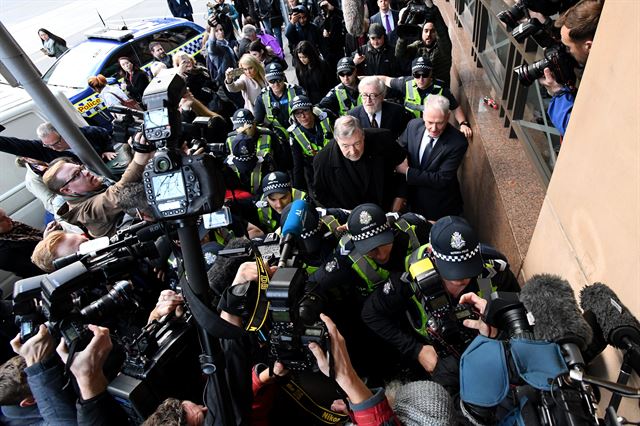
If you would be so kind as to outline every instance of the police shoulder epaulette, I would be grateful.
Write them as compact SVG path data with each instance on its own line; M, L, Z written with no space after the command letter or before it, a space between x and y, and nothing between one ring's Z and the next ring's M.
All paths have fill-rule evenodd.
M287 128L287 132L291 132L296 128L296 124L293 124Z
M255 206L258 208L263 208L268 206L268 202L265 200L259 200L255 202Z

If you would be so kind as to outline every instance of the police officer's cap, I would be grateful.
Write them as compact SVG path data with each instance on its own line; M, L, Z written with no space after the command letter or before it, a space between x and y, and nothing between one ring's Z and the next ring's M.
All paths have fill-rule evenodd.
M239 108L233 115L231 120L233 124L233 129L237 129L246 125L247 124L251 124L255 123L255 118L253 114L250 110L243 108Z
M394 236L384 211L378 205L371 203L366 203L358 206L352 210L348 218L347 223L348 230L352 237L357 252L364 255L380 246L392 243L394 239Z
M430 242L437 269L442 277L449 280L458 280L476 277L482 272L483 265L480 250L479 240L474 230L465 219L457 216L449 216L439 219L433 226L430 233Z
M240 173L244 173L253 169L255 165L257 157L256 156L256 144L254 138L251 137L243 133L239 133L234 138L232 142L232 160Z
M432 65L430 61L430 60L425 57L419 57L415 59L414 59L412 63L412 67L411 69L412 73L419 72L421 72L428 73L432 71Z
M285 80L285 74L282 67L279 63L273 62L267 65L265 69L265 77L268 82L272 82L276 80Z
M351 57L343 57L338 61L336 70L338 74L342 72L346 72L351 73L356 69L356 66Z
M267 196L274 193L286 193L292 190L290 177L284 172L277 171L268 174L263 178L262 182L262 186L263 194Z
M308 97L303 95L298 95L293 98L291 102L291 111L292 115L296 110L310 109L309 110L313 108L313 104L312 103Z

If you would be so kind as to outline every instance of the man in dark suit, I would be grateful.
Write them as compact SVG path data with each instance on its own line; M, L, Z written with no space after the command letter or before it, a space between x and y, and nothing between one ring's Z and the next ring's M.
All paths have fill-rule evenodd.
M183 18L193 22L193 9L189 0L167 0L169 8L171 12L174 17Z
M337 119L334 128L334 139L317 154L314 160L314 180L316 201L324 207L351 209L362 203L374 203L386 210L398 211L405 203L405 185L400 175L394 174L394 168L406 158L406 152L392 139L389 131L384 129L362 129L358 120L354 117L347 115Z
M371 76L362 78L359 84L358 89L361 95L363 105L357 107L351 110L348 114L357 118L360 123L362 128L381 128L391 130L393 140L395 140L404 130L412 116L401 105L383 100L386 93L386 87L383 81L377 77Z
M396 29L399 21L399 12L390 8L390 0L377 0L377 4L380 11L370 18L370 24L377 23L381 24L385 29L387 35L387 39L391 46L395 46L397 39Z
M421 214L431 221L449 215L460 215L464 206L457 176L457 170L463 159L469 144L462 132L449 125L449 101L445 96L431 94L426 97L423 117L411 120L398 140L399 145L408 150L407 160L396 167L396 172L406 176L409 211Z

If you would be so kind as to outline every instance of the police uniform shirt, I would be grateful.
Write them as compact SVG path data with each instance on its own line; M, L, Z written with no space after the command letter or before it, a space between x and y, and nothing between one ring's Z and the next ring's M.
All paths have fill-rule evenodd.
M391 79L390 84L390 88L396 93L400 93L403 102L406 96L406 82L414 80L413 76L408 77L400 77ZM446 97L449 101L450 105L449 109L452 111L456 109L459 105L456 99L449 89L446 87L446 83L440 81L440 85L443 87L442 96ZM434 89L435 81L433 78L431 84L425 89L421 89L416 86L416 88L423 102L428 94L431 94Z

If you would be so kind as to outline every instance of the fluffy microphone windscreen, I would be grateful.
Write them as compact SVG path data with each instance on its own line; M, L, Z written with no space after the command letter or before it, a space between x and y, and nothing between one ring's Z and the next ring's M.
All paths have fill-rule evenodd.
M353 36L359 36L363 34L364 30L364 0L342 0L343 15L346 29L349 34Z
M593 338L592 330L584 319L576 301L573 290L568 282L557 275L545 274L539 274L532 277L524 286L520 294L520 299L526 308L535 318L534 333L535 339L547 340L559 343L575 343L581 350L585 350Z
M595 283L582 289L580 293L580 303L583 310L592 312L595 316L604 336L609 343L621 349L625 348L625 343L616 338L623 335L632 336L640 335L640 324L618 297L612 289L602 283ZM614 337L615 331L624 328L628 330Z

